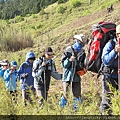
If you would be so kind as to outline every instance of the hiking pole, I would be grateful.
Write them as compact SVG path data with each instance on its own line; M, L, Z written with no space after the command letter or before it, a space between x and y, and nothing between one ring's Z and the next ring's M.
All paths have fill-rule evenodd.
M45 69L44 72L44 91L45 97L44 95L45 99L46 100L47 100L46 91L46 81L45 77L46 79L45 74ZM44 56L43 58L43 62L45 62L46 61Z
M72 96L72 85L74 77L75 71L75 70L74 66L76 66L76 64L74 65L74 61L72 61L72 68L73 70L71 83L71 88L70 92ZM72 52L72 56L75 56L74 52L73 54Z
M118 91L120 91L120 52L118 52ZM118 44L120 47L120 38L118 38Z

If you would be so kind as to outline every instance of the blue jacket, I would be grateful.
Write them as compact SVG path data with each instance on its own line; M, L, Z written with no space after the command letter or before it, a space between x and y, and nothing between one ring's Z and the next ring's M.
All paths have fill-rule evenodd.
M72 46L68 46L65 51L65 55L64 53L62 57L63 62L62 60L63 71L63 75L62 80L64 82L70 81L77 82L81 80L81 77L77 74L76 70L77 62L78 60L79 64L82 60L83 62L86 56L83 49L81 49L81 50L78 54L83 57L78 57L80 58L76 60L76 59L72 62L69 60L72 55L73 51L71 47ZM67 57L64 61L63 59L64 59L66 55L65 56L66 52L68 56Z
M114 47L111 42L108 42L103 49L102 56L102 61L105 66L109 66L111 68L118 69L118 59L117 54L119 53L115 52ZM114 75L113 73L111 77L114 78L118 78L118 74L117 71ZM117 43L116 39L112 40L115 42L115 46ZM110 76L110 74L106 74L109 76Z
M27 53L26 57L26 61L20 65L19 69L18 70L18 74L20 81L21 85L21 89L24 90L29 89L29 87L32 87L33 90L34 86L34 79L32 75L32 70L33 62L31 65L28 59L36 56L34 54L33 52L28 52L30 53ZM22 77L24 76L24 74L28 73L28 77L26 78Z
M10 72L10 68L8 69L4 72L4 76L3 77L5 82L6 88L10 91L18 90L17 89L16 81L17 75L17 71L16 70L11 73L13 74L8 73Z
M0 77L3 77L4 76L5 68L4 70L1 66L0 71Z

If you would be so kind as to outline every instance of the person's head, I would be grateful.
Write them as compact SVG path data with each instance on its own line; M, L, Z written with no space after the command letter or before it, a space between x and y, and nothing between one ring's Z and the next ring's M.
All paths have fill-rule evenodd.
M6 59L1 61L1 65L2 65L4 69L8 69L10 65L8 60Z
M26 61L31 62L29 63L33 63L33 62L35 59L35 54L32 52L28 52L26 55Z
M120 23L116 28L116 35L119 39L120 37Z
M82 45L77 42L79 41L76 41L73 45L73 47L74 51L78 53L79 52L80 52L83 46Z
M46 59L51 59L53 56L53 51L51 47L47 47L44 51L44 55Z
M11 61L10 65L12 70L15 70L17 67L18 66L16 61L14 60L12 61Z
M88 38L83 34L78 34L80 35L74 35L74 39L76 39L80 45L81 44L83 46L88 42Z

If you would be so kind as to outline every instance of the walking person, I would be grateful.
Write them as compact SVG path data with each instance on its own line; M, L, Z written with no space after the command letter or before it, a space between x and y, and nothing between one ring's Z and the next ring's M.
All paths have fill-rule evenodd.
M12 100L15 100L16 103L17 91L17 86L16 82L17 76L17 69L16 71L18 64L17 66L17 62L13 60L10 64L10 68L9 68L4 72L4 76L3 76L5 83L6 88L10 93L12 96Z
M27 105L27 101L30 103L32 103L31 94L32 91L33 95L35 91L34 86L34 79L32 75L32 71L33 63L35 59L35 54L32 52L28 52L26 55L26 61L21 64L18 70L18 74L20 81L22 93L23 103L25 105Z
M113 92L110 88L110 84L115 90L118 90L118 52L120 52L120 46L118 44L118 38L120 38L120 26L119 24L116 28L116 37L118 37L113 39L114 45L114 47L110 40L109 42L108 42L103 49L102 56L103 67L103 71L102 72L104 73L102 77L102 100L100 106L100 114L102 114L102 116L105 112L106 111L108 115L111 115L112 113L112 109L110 107L112 103L111 102L111 98L113 94Z
M84 75L85 72L84 69L85 68L84 64L84 60L86 56L85 52L83 48L83 47L87 41L88 40L86 36L82 34L78 35L76 35L75 34L74 39L76 39L76 41L72 46L68 46L65 50L62 56L63 75L62 81L63 85L63 97L62 95L60 103L63 108L66 105L67 101L67 100L69 89L70 88L73 95L73 102L74 100L73 108L76 109L77 109L77 103L81 103L81 79L82 71Z
M38 102L41 108L43 105L44 100L48 101L47 100L48 94L50 84L51 76L57 80L63 79L62 78L62 74L58 74L58 72L56 70L55 64L54 60L52 60L53 55L53 51L51 47L46 47L44 51L43 50L43 55L41 57L34 61L33 66L33 70L32 74L34 78L34 87L35 87L38 98Z
M10 65L9 66L9 62L6 58L5 60L0 61L1 68L0 69L0 77L3 77L4 75L5 70L7 70L8 69Z

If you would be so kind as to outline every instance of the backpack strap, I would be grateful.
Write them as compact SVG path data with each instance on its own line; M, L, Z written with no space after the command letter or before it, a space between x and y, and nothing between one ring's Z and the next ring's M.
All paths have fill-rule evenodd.
M98 72L97 78L99 78L99 76L105 73L112 74L116 73L117 71L117 70L112 68L112 70L110 67L106 66L105 67L103 63L102 63L99 71ZM114 43L113 39L109 40L111 43L113 47L114 50L115 45L115 41ZM117 57L116 56L113 62L115 61Z

